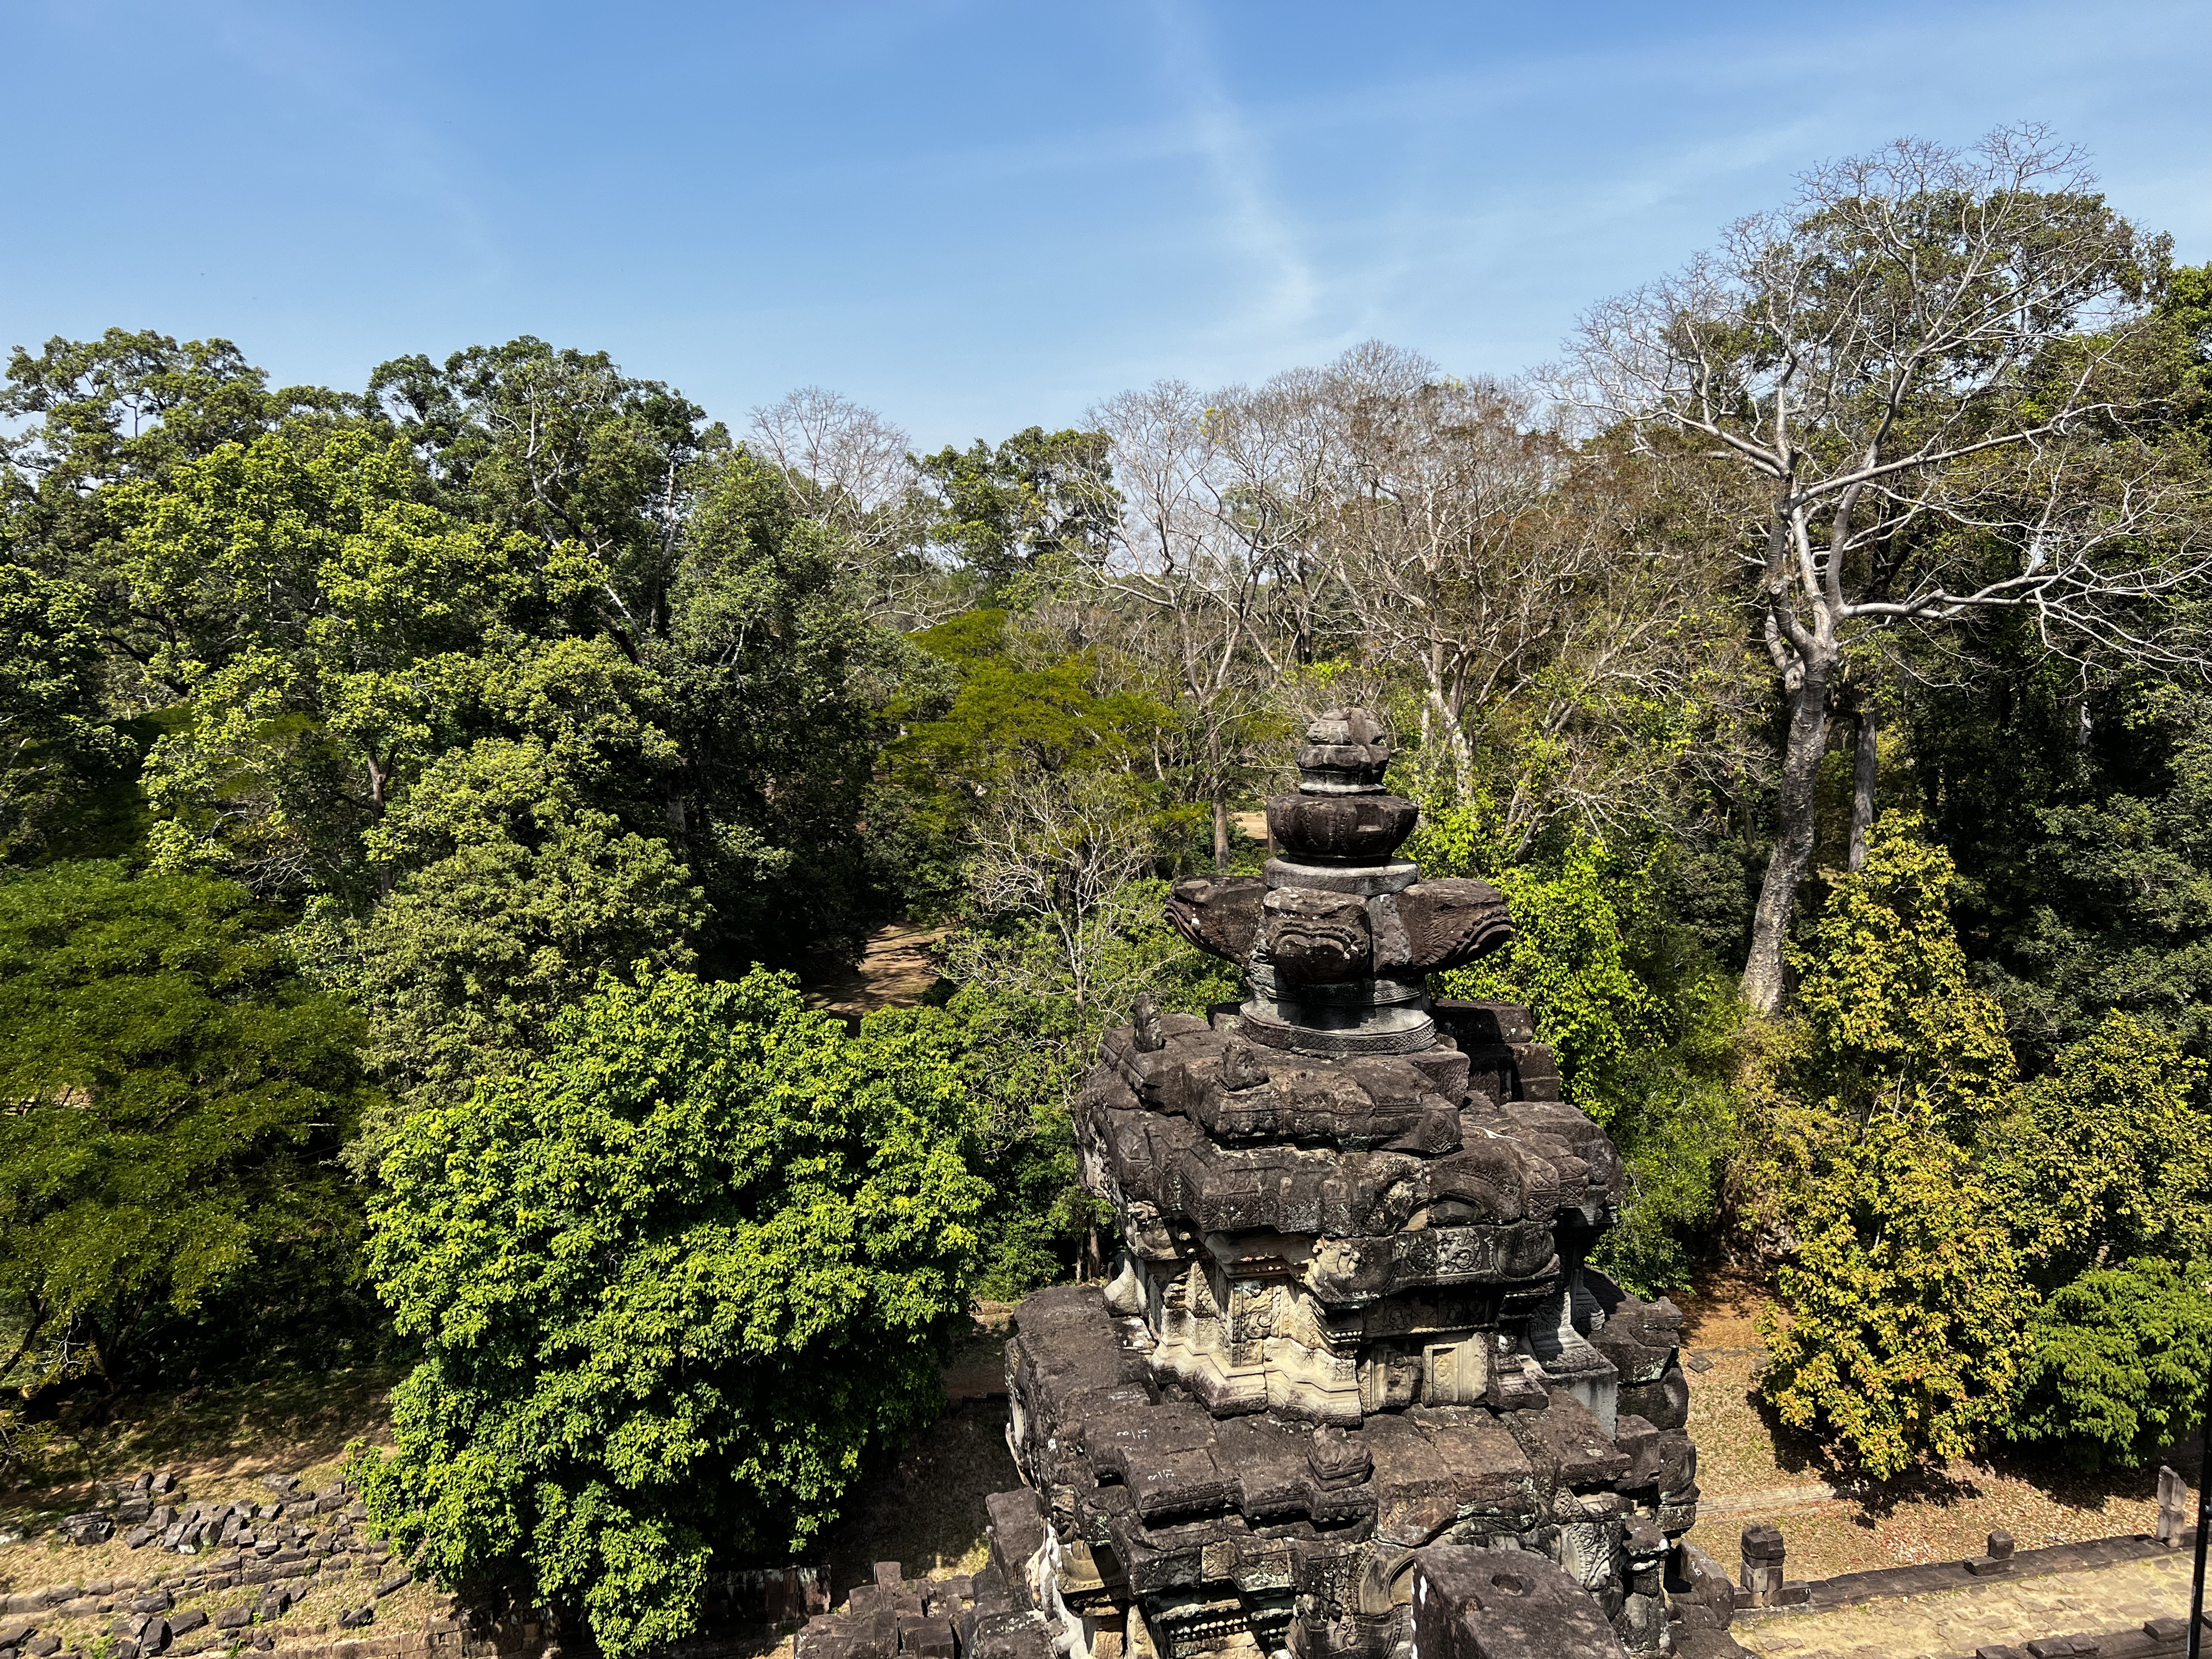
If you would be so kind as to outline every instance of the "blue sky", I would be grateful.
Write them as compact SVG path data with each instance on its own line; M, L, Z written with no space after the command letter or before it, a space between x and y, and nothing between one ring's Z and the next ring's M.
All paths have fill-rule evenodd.
M1908 133L1962 143L2001 121L2041 119L2090 149L2110 197L2194 262L2212 258L2212 4L1538 5L1073 0L863 4L133 3L0 2L9 143L0 256L0 346L124 325L230 337L279 378L358 387L378 360L530 334L611 352L632 373L667 380L732 422L798 384L826 385L879 409L928 445L1075 421L1097 398L1166 375L1212 386L1322 360L1369 337L1423 350L1458 373L1510 373L1549 356L1582 307L1674 265L1734 216L1783 201L1801 168Z

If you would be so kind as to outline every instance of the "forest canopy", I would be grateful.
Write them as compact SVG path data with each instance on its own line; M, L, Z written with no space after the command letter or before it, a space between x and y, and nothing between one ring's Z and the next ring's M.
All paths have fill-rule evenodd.
M933 1410L934 1346L969 1307L1101 1267L1107 1217L1077 1183L1068 1106L1100 1036L1138 999L1198 1014L1246 989L1162 919L1174 878L1258 871L1298 731L1320 708L1362 702L1398 734L1389 783L1423 809L1407 856L1507 895L1517 942L1433 988L1527 1003L1577 1101L1621 1147L1631 1196L1600 1265L1647 1293L1725 1261L1770 1286L1764 1396L1779 1417L1874 1478L2002 1443L2136 1466L2194 1425L2212 1330L2212 276L2105 201L2073 154L2023 130L1958 153L1911 143L1825 169L1678 273L1592 309L1556 368L1518 380L1468 376L1376 342L1252 386L1154 385L1103 398L1081 421L922 452L886 418L818 387L721 417L599 353L528 337L376 365L358 390L276 386L234 343L122 330L13 351L0 410L0 1452L54 1402L210 1363L205 1321L362 1330L410 1372L371 1504L443 1577L554 1599L623 1654L687 1631L708 1565L815 1536L860 1464ZM821 993L890 923L927 932L938 984L848 1029ZM693 1479L705 1457L740 1468L742 1492Z

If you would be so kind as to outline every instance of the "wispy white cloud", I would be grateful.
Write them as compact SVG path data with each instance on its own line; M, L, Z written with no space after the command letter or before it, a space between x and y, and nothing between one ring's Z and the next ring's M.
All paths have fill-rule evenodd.
M1216 71L1199 24L1182 0L1152 0L1152 11L1163 71L1183 105L1194 143L1219 193L1224 214L1219 228L1254 279L1253 304L1238 304L1232 330L1239 334L1301 328L1312 315L1318 289L1298 227L1273 184L1265 148L1253 132Z

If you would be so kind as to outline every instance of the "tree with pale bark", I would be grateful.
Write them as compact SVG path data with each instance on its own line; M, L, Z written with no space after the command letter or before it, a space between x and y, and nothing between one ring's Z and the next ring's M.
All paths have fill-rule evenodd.
M1097 585L1129 617L1127 650L1167 691L1189 727L1189 793L1209 809L1215 870L1229 869L1231 804L1249 791L1273 760L1285 729L1276 719L1273 687L1286 665L1267 621L1269 603L1285 571L1271 536L1266 481L1252 465L1249 430L1220 398L1207 401L1178 381L1116 396L1090 413L1090 420L1109 441L1123 501L1113 542L1100 546L1091 568Z
M2197 659L2165 602L2212 568L2205 539L2202 470L2136 417L2150 400L2134 349L2167 264L2167 240L2141 233L2097 195L2078 155L2037 128L2002 129L1965 152L1913 140L1810 173L1786 210L1747 219L1679 274L1596 308L1584 319L1560 388L1599 427L1634 435L1652 455L1734 480L1729 501L1762 641L1789 711L1772 849L1759 893L1743 983L1749 1001L1765 1012L1782 1002L1787 927L1814 848L1814 786L1839 699L1887 631L1939 629L1999 611L2027 611L2053 648L2175 662ZM1872 702L1860 702L1859 739L1873 757Z

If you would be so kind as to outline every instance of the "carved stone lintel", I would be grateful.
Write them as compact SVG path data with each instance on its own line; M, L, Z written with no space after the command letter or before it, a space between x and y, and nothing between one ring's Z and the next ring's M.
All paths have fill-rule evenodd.
M1166 918L1182 937L1198 949L1232 962L1242 963L1248 957L1259 932L1267 884L1255 877L1218 879L1193 877L1176 883L1166 905Z
M1443 971L1468 963L1508 945L1514 937L1514 925L1504 896L1487 883L1466 878L1419 882L1395 896L1395 908L1407 936L1410 969L1427 972Z
M1272 890L1266 896L1262 918L1267 956L1279 976L1288 981L1321 982L1356 981L1368 976L1371 970L1372 939L1366 905L1354 896L1293 888Z

